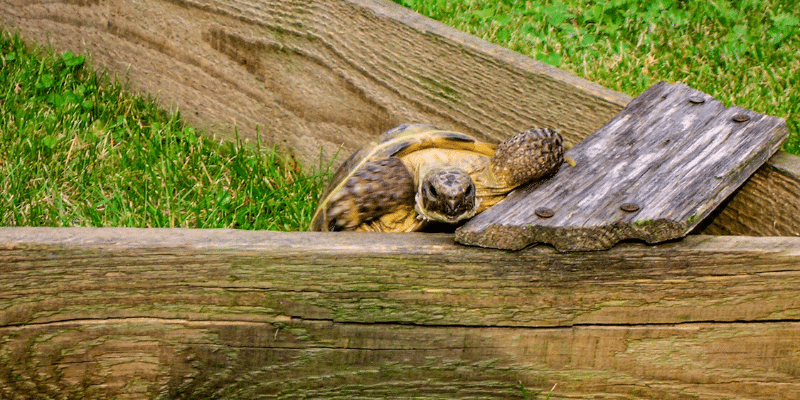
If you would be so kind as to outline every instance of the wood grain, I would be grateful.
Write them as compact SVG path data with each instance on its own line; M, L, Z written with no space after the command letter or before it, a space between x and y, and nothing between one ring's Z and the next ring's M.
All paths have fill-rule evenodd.
M797 196L800 191L800 158L784 152L778 152L739 189L718 208L711 217L697 229L704 234L717 235L778 236L800 236L800 202Z
M254 139L258 134L263 142L277 145L308 168L318 166L321 153L325 163L341 150L339 161L381 132L405 122L424 122L499 142L534 125L559 128L572 143L600 126L620 109L628 97L478 39L428 19L387 0L304 1L288 3L284 1L182 0L131 1L121 0L31 2L18 0L1 0L0 22L21 31L23 36L77 52L89 52L96 64L125 75L134 89L157 95L164 106L177 106L189 121L205 128L212 134L231 139L237 129L240 137Z
M57 50L89 53L94 65L121 76L134 90L155 96L167 108L179 107L186 121L206 129L209 134L231 139L237 131L241 138L253 140L258 134L263 143L276 145L283 154L312 170L338 155L333 167L382 131L405 122L429 123L498 142L533 126L558 128L569 144L575 144L599 128L622 109L631 98L441 24L386 0L350 0L294 2L276 1L239 2L231 0L159 0L143 2L128 0L50 1L0 0L0 24L6 29L19 31L24 38L50 44ZM797 157L783 154L769 162L771 169L760 171L736 200L726 203L730 210L717 214L709 232L727 232L740 235L800 235L800 213L786 211L800 209L800 190L787 190L798 183ZM766 187L763 182L774 177L783 183ZM755 212L767 218L749 218Z
M566 153L578 164L574 167L564 167L557 175L543 182L536 182L510 195L491 209L477 216L456 231L456 240L464 244L516 250L537 242L548 243L563 251L604 250L622 240L638 239L653 243L680 238L692 231L779 149L789 135L785 121L736 107L727 107L705 94L682 84L670 85L662 81L645 91L603 127ZM550 210L545 217L535 210Z
M546 245L510 252L458 246L451 235L413 234L356 234L252 232L225 230L183 230L3 228L0 233L0 395L4 398L336 398L522 398L521 383L533 398L542 398L558 382L553 398L605 399L770 399L800 397L800 299L800 238L757 238L697 236L662 245L622 244L607 252L559 253Z

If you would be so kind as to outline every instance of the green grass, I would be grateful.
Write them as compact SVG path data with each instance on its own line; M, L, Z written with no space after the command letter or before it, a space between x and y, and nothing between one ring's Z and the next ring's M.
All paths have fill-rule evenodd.
M323 175L311 175L287 165L270 149L259 144L218 143L181 122L180 115L159 109L151 99L143 99L126 92L122 85L90 71L82 55L30 51L18 38L4 33L0 37L0 136L0 169L2 188L0 226L109 226L267 229L298 230L306 228L322 187ZM658 80L681 81L726 102L787 119L791 136L785 150L800 153L800 56L800 10L792 0L695 1L654 0L647 2L624 0L593 2L578 0L545 1L395 0L401 4L457 28L635 97Z
M738 1L716 0L655 0L644 2L637 0L586 1L581 0L530 1L422 0L394 0L399 3L437 20L492 42L558 67L615 90L635 96L658 81L683 82L724 102L787 119L791 137L784 149L797 155L800 151L800 9L794 0L748 0Z
M309 222L322 181L321 176L308 176L296 169L286 166L276 154L258 144L218 143L182 124L178 113L171 114L157 107L151 99L143 99L123 90L123 86L89 70L83 56L69 53L39 57L25 46L18 37L3 34L0 43L2 70L0 77L0 194L0 226L99 226L211 228L228 227L247 229L303 230Z

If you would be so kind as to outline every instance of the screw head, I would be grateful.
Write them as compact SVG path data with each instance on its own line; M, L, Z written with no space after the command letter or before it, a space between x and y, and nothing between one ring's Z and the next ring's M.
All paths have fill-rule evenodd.
M739 123L746 122L750 120L750 117L744 114L742 114L740 113L733 116L732 120L735 122Z
M546 218L550 218L554 216L554 212L552 209L544 207L539 207L541 208L537 208L534 212L538 217L546 219Z
M699 96L693 96L688 99L690 103L695 104L701 104L705 102L705 99Z
M632 203L625 203L620 206L621 211L632 213L633 212L639 211L640 207L638 204Z

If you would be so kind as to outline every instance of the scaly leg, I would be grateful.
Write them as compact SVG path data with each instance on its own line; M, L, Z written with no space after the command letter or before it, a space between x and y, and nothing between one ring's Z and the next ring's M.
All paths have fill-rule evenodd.
M498 179L505 181L509 187L515 187L533 180L544 178L556 173L564 161L563 155L564 151L562 138L557 131L545 128L535 128L518 134L499 145L490 162L493 175Z
M361 224L375 219L394 211L400 206L414 204L414 190L413 177L399 158L391 157L385 159L372 161L367 163L350 177L345 184L331 199L327 212L329 230L354 230Z

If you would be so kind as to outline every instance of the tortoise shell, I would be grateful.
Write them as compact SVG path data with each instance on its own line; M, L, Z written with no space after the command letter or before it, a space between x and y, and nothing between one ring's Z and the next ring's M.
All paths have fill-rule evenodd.
M430 125L404 124L381 134L376 140L355 152L337 170L324 192L311 224L311 230L352 230L402 232L419 230L430 221L454 224L469 218L502 200L507 193L523 183L555 174L564 160L561 136L555 130L536 128L519 133L500 145L480 141L466 134L438 129Z
M327 212L330 201L352 176L365 168L368 163L393 157L402 160L412 176L421 164L429 161L431 154L425 150L434 150L438 155L440 150L449 156L449 161L470 168L470 164L478 164L473 167L480 167L480 164L486 164L495 151L497 145L477 140L471 136L462 133L438 129L430 125L416 124L404 124L380 134L377 139L353 153L338 169L323 192L319 205L312 219L311 230L330 230ZM413 198L408 205L413 208ZM386 185L391 185L392 181L387 181Z

